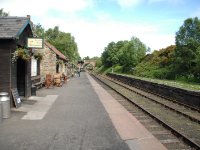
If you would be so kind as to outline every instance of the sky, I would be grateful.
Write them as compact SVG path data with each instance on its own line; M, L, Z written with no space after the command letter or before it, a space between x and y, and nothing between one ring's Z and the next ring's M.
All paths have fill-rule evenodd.
M103 52L105 47L112 41L116 42L122 40L130 40L133 36L138 38L148 47L150 47L151 51L157 50L175 44L175 35L186 19L196 17L200 18L200 0L0 0L0 9L3 8L4 12L8 12L10 16L18 16L23 17L29 15L31 16L31 21L35 24L41 24L46 30L58 26L60 31L71 33L75 38L78 48L79 53L82 58L87 56L92 57L96 56L100 57Z

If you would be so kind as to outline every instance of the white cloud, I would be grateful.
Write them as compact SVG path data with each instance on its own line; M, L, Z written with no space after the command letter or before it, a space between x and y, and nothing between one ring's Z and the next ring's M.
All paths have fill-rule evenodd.
M112 16L109 14L103 11L99 11L101 12L95 12L94 15L95 16L97 21L106 21L112 19Z
M1 2L1 6L6 12L10 11L10 15L21 16L25 16L30 13L33 23L40 23L45 29L52 28L58 25L61 31L72 33L71 34L74 36L78 46L81 57L89 56L91 57L96 56L100 56L107 44L112 41L116 42L120 40L129 40L133 36L137 37L148 46L153 50L163 48L170 45L174 43L174 34L170 35L162 34L160 25L154 22L152 24L132 23L125 23L114 21L112 21L112 17L108 14L104 12L94 12L93 16L97 16L96 17L98 21L87 21L86 19L78 17L75 12L86 9L93 6L92 0L56 0L56 4L54 0L45 1L39 0L30 1L24 0L9 0ZM124 7L127 7L139 4L139 0L118 0L119 4ZM50 10L61 11L66 13L62 16L50 17L47 15ZM25 4L27 5L20 5Z
M45 26L45 27L59 25L61 31L70 32L74 36L76 41L78 44L79 52L82 58L83 57L89 56L91 57L96 56L100 56L104 49L108 44L109 43L113 41L116 42L120 40L130 40L131 37L134 36L138 37L140 40L153 50L157 49L164 48L172 44L174 44L174 34L172 35L161 34L160 31L161 30L159 26L152 25L146 24L140 25L142 24L137 24L121 23L110 20L102 20L98 22L88 22L82 19L77 18L73 20L69 19L64 20L62 19L57 19L54 18L46 20L41 24Z
M93 1L91 0L51 0L45 1L47 0L33 0L29 1L25 0L6 0L8 1L1 2L1 6L6 12L10 12L10 15L19 16L25 16L28 14L39 16L43 16L44 15L50 10L57 10L69 13L74 13L78 11L83 10L93 5Z

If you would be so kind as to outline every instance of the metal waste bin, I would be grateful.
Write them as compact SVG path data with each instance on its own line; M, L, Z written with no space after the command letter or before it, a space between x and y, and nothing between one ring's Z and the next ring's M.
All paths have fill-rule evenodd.
M0 99L2 107L2 118L9 118L10 116L10 99L8 95L9 94L5 92L1 92L0 95Z
M32 85L31 90L31 96L36 96L36 86Z

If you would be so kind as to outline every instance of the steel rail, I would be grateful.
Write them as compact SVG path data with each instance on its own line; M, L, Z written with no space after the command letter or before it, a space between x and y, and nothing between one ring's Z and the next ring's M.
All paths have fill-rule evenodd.
M112 89L124 98L126 99L134 105L143 111L151 117L155 119L155 120L161 124L169 130L173 132L175 136L179 137L180 138L189 145L196 149L200 149L200 145L199 145L195 142L191 140L186 136L182 134L178 131L169 125L164 122L160 119L152 114L152 113L147 110L146 110L137 104L135 103L127 97L119 92L115 89L109 85L105 82L104 82L93 74L91 75Z
M131 86L132 87L134 87L147 92L155 95L170 101L172 101L178 104L182 105L191 109L195 111L198 111L200 114L200 109L197 108L192 106L178 101L174 99L170 98L167 97L154 92L150 91L146 89L141 89L143 88L136 86L131 85L133 84L125 83L119 79L117 79L113 77L112 76L113 79L121 82L125 84L127 84Z
M196 122L200 124L200 120L186 114L167 105L160 102L145 95L139 92L135 91L134 90L129 88L129 87L124 86L126 85L121 85L125 83L122 83L122 84L112 80L109 76L109 78L104 76L101 76L123 87L133 92L135 92L135 93L140 95L152 101L165 107L166 108L167 108L179 114L183 115L183 116L188 118L192 121ZM171 101L178 104L178 105L182 105L179 103L177 103L177 101ZM189 108L184 105L184 107L187 107L185 108L190 109L190 106ZM152 94L154 93L151 93L146 91L145 92ZM166 100L170 101L169 99ZM157 94L156 96L158 96Z

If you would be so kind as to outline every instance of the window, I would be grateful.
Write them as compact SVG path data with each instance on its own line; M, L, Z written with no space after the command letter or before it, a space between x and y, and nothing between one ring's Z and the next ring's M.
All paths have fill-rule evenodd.
M59 73L59 64L57 64L56 67L56 73Z
M31 76L37 76L37 60L33 58L31 60Z

